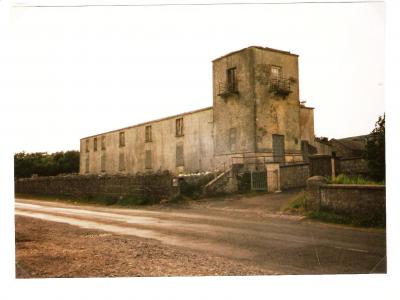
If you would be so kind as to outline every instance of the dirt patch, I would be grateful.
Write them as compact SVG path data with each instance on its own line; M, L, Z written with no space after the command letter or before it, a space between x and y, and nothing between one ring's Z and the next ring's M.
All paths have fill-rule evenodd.
M71 225L47 221L21 216L16 216L16 278L80 277L175 276L224 275L260 275L273 274L270 270L221 257L172 246L168 246L153 240L138 238L133 236L112 234L101 231L81 228Z

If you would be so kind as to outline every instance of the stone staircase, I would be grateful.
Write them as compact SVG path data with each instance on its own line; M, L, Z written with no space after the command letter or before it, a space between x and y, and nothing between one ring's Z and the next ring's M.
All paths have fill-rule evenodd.
M203 195L211 196L220 194L237 192L238 188L237 181L232 172L232 168L229 168L223 172L206 184L203 189Z

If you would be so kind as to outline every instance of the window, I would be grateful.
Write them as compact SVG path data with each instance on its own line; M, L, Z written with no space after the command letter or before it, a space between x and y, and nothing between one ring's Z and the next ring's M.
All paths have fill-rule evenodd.
M93 146L93 151L97 151L97 138L94 138L93 143L94 141Z
M121 171L125 170L125 157L124 153L120 153L119 156L119 171Z
M278 66L271 66L271 77L274 79L278 79L282 78L282 68Z
M184 166L184 158L183 149L183 145L177 145L176 148L176 167L183 166Z
M106 170L106 157L104 153L101 157L101 172L105 172Z
M101 149L104 150L106 149L105 140L105 138L107 137L103 136L101 138Z
M87 156L85 160L85 173L89 173L89 156Z
M89 139L86 140L85 151L88 152L89 152Z
M184 135L183 118L178 118L180 119L176 119L176 136L182 136Z
M235 128L230 128L229 133L229 141L230 149L231 151L235 151L236 149L236 143L237 129Z
M124 147L125 145L125 134L124 132L120 132L119 135L119 145L120 147Z
M151 125L147 126L145 128L145 142L151 142L152 140L152 129Z
M145 155L145 168L147 169L151 169L152 167L152 155L151 150L146 150Z
M236 92L237 90L237 85L236 72L236 68L231 68L227 70L227 88L229 92Z

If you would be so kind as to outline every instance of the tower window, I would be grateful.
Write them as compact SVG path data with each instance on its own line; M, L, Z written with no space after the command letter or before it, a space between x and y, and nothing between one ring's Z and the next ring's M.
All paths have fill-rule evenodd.
M282 68L278 66L271 66L271 77L274 79L278 79L282 78Z
M89 152L89 142L90 142L88 138L85 143L85 152Z
M183 118L178 118L180 119L176 119L176 136L182 136L184 135Z
M237 90L237 84L236 71L236 67L234 68L227 69L227 90L230 92L236 92Z
M97 151L97 138L94 138L93 143L93 151Z
M152 140L152 129L151 125L147 126L145 128L145 142L151 142Z

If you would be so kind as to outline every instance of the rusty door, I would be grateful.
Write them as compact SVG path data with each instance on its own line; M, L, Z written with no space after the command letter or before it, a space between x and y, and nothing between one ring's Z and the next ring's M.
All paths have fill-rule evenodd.
M274 134L273 137L272 146L273 144L273 156L274 162L276 162L283 163L285 160L284 141L284 135L278 135Z

